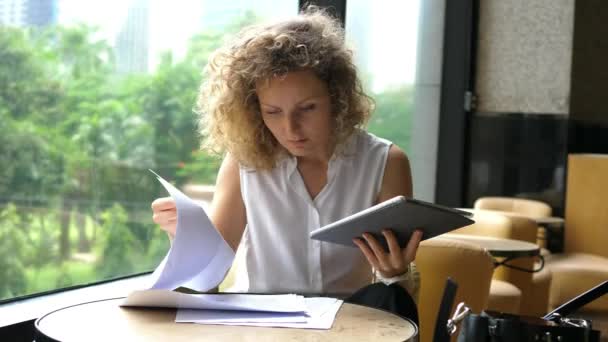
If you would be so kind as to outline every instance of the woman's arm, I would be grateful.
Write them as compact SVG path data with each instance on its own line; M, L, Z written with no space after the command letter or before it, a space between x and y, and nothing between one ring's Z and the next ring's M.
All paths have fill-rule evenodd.
M379 203L399 195L403 195L407 197L412 197L413 192L412 179L410 165L408 158L404 152L400 148L392 144L389 150L381 187L377 203Z
M364 234L363 238L366 244L360 238L354 241L364 254L374 269L378 271L380 275L386 278L402 275L411 269L410 264L414 261L416 252L422 235L420 231L413 235L406 247L400 248L396 238L392 232L385 230L383 234L387 241L390 251L385 251L375 238L368 234ZM411 197L413 192L411 171L409 161L405 153L395 145L392 145L389 150L381 187L377 202L379 203L400 195ZM417 272L412 272L416 274L409 274L405 281L399 281L400 285L406 288L414 298L416 297L418 286Z
M408 157L402 150L395 145L392 145L389 150L387 165L386 165L378 203L400 195L408 197L413 197L413 189L411 169ZM410 242L407 247L402 250L403 260L410 263L408 278L398 283L405 288L417 302L419 286L419 275L414 263L415 255L420 241L420 237L414 237Z
M238 162L228 154L224 159L218 173L214 195L211 205L210 218L220 233L234 251L236 251L242 237L246 224L246 209L241 195L239 169Z

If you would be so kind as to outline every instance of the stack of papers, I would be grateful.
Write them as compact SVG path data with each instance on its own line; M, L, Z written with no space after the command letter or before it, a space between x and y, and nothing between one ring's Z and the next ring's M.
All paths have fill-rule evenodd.
M238 294L189 294L172 291L179 287L185 287L204 292L217 287L231 266L235 256L234 252L214 226L202 208L188 197L159 176L155 174L160 182L175 201L177 209L177 223L176 234L172 245L166 256L153 273L152 282L148 289L133 292L122 302L120 306L156 307L177 308L176 322L185 322L205 324L240 325L318 329L330 329L343 301L337 299L320 297L308 298L294 294L270 295ZM193 261L201 267L192 267Z
M231 325L239 325L273 327L301 328L310 329L330 329L334 321L336 315L343 301L334 298L318 297L304 298L306 308L306 312L287 313L289 312L263 312L224 310L203 310L179 309L176 318L176 322L188 322L204 324Z

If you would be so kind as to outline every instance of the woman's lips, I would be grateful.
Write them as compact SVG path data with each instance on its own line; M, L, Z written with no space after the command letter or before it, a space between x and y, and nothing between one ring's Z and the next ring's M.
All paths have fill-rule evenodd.
M298 139L294 140L288 140L289 144L295 147L301 147L305 145L308 141L308 139Z

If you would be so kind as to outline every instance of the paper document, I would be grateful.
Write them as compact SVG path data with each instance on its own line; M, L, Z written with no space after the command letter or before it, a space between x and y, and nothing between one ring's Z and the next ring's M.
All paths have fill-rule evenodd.
M287 313L265 312L235 311L223 310L225 311L215 310L205 310L179 309L175 321L179 323L227 324L234 323L306 323L308 317L306 313Z
M127 306L159 307L193 309L222 310L262 311L267 312L287 312L292 313L296 312L303 313L307 311L307 307L303 297L295 294L273 295L233 294L189 294L165 290L145 290L132 292L125 300L122 305Z
M306 314L272 313L255 313L238 311L226 312L217 312L205 310L195 310L181 309L177 312L176 322L189 322L203 324L228 325L242 325L253 326L276 327L301 328L308 329L329 329L332 327L335 317L343 302L344 301L333 298L315 297L305 299L308 310Z
M186 287L201 292L205 292L218 286L233 263L235 253L216 229L203 208L161 177L155 174L159 181L169 193L176 203L177 215L177 225L175 238L167 254L151 276L152 281L149 288L131 293L120 305L125 306L178 308L176 322L192 322L212 324L249 325L329 329L342 302L332 298L307 298L293 294L272 295L246 294L194 294L172 291L179 287Z
M177 223L176 234L172 246L164 259L152 274L152 289L167 289L171 290L181 286L187 287L202 292L210 290L220 284L233 262L235 253L214 226L202 208L191 199L161 177L152 171L174 200L177 208Z

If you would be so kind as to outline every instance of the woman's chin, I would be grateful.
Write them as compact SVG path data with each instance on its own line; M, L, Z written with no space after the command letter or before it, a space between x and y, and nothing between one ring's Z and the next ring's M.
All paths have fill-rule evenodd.
M307 156L307 152L306 154L305 151L294 149L288 149L289 154L295 157L305 157Z
M292 156L297 157L307 157L311 155L310 151L307 149L301 148L297 148L289 147L291 148L287 148L287 150Z
M310 153L310 149L304 144L288 144L285 147L289 153L295 156L305 156Z

